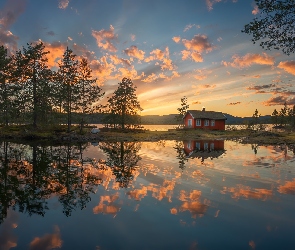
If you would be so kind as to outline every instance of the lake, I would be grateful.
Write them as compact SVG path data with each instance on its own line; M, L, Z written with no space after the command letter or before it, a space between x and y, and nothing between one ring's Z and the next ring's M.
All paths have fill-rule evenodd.
M186 141L132 142L95 142L78 145L61 145L57 146L33 144L29 145L1 142L0 163L0 249L91 249L95 250L114 249L294 249L295 213L295 150L285 145L275 146L260 146L220 140L191 140Z

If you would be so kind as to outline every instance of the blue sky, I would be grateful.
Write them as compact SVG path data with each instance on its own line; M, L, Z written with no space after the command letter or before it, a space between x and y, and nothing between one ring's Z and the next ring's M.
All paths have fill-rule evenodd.
M287 56L279 51L266 51L251 42L251 36L241 32L245 24L249 23L254 17L259 15L254 1L246 0L82 0L0 0L0 44L4 44L12 53L29 43L41 40L49 52L49 65L54 68L68 45L78 57L87 57L91 65L94 74L106 95L102 102L106 101L116 88L119 81L124 77L130 77L137 87L137 95L143 110L141 115L177 113L181 97L186 96L191 109L200 109L204 106L208 110L215 110L239 116L251 116L257 108L262 115L271 114L274 109L280 109L285 101L291 106L295 104L294 89L295 62L294 55Z

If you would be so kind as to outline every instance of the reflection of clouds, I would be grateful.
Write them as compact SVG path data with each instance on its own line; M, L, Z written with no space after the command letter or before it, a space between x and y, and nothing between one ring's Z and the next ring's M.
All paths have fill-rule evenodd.
M238 199L241 197L247 199L253 199L262 200L264 201L271 197L273 194L272 190L264 189L260 189L256 188L251 190L251 187L247 186L239 185L236 186L238 187L224 187L221 193L225 194L226 193L232 193L232 198L237 199Z
M61 248L62 244L62 242L60 234L60 230L58 226L55 226L54 231L54 233L50 234L46 234L43 236L39 238L40 237L36 237L31 241L29 250L44 250L57 248Z
M120 207L116 204L113 203L119 198L119 193L116 193L116 194L108 196L108 195L100 197L100 201L98 205L93 208L93 213L96 214L102 213L107 214L111 214L115 215L120 209ZM108 204L108 205L104 203L107 202Z
M196 218L198 216L203 216L207 210L209 205L201 203L199 200L201 196L201 191L197 190L192 190L188 195L187 192L183 190L181 190L180 193L179 200L184 202L183 203L179 208L179 212L189 211L192 215L193 218ZM175 208L176 212L178 211Z
M254 241L252 239L249 243L249 246L253 249L255 249L256 246Z
M9 211L6 219L0 228L0 249L3 250L8 250L17 246L17 239L13 234L12 230L17 227L17 223L16 225L15 221L17 218L17 213L13 211Z
M295 178L291 181L287 181L285 184L278 187L278 191L279 193L288 194L295 194Z

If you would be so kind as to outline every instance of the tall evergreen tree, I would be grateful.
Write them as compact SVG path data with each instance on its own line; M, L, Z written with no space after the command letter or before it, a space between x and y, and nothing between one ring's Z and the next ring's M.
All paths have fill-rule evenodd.
M134 86L132 80L128 78L123 78L121 82L118 83L118 88L114 92L112 97L108 99L109 116L111 119L111 123L113 123L114 127L118 127L122 129L129 128L136 128L140 124L139 117L139 112L143 110L141 108L135 92L136 90L136 86Z
M8 56L7 53L7 49L3 47L5 46L0 46L0 112L1 122L5 125L7 126L12 120L11 120L14 113L16 94L19 86L18 85L15 81L14 74L15 70L13 60L13 58Z
M181 107L177 108L178 114L176 117L177 123L178 121L178 126L181 127L183 126L183 118L187 111L189 107L189 105L187 103L187 96L186 98L185 96L181 98Z
M97 79L93 78L92 75L92 71L89 64L88 63L87 59L83 58L79 64L78 73L78 83L77 83L79 90L79 99L78 97L77 105L79 106L79 110L82 114L82 118L80 124L81 124L80 129L81 129L80 133L82 131L83 125L85 122L85 114L94 112L101 105L95 105L104 94L103 92L102 94L102 90L96 83Z
M51 110L50 95L51 97L50 89L51 75L51 71L47 65L48 60L46 55L50 52L44 51L45 47L43 43L41 42L34 45L32 44L27 44L27 48L23 47L23 50L16 53L17 67L18 65L20 76L20 80L22 84L22 95L18 97L24 102L23 104L25 109L24 112L32 113L32 123L35 128L38 122L42 120L44 122L47 122L43 119L47 117L44 113L46 113Z
M78 60L76 60L76 56L71 49L67 48L65 52L64 52L62 60L59 64L59 69L56 78L58 81L59 102L61 112L65 112L67 115L67 130L69 133L71 129L72 119L72 112L78 109L77 102L79 99L79 95L80 95L78 86L79 74L78 65Z
M273 122L276 127L279 123L278 115L280 114L278 112L275 108L271 116Z

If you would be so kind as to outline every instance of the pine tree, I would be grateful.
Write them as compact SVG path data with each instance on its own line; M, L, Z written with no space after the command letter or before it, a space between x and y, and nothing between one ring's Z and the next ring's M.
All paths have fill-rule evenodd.
M78 82L79 78L78 61L75 54L73 54L73 51L67 47L66 51L64 52L62 60L59 64L59 68L55 78L58 82L57 83L57 88L58 94L56 97L58 101L60 112L65 112L67 115L67 131L69 132L71 131L72 117L72 112L78 109L77 102L79 99L79 94Z
M82 132L83 126L85 122L85 114L91 113L98 109L99 105L95 105L100 99L100 98L105 94L101 92L102 90L96 83L97 79L95 79L91 76L92 71L89 64L88 63L87 59L83 58L79 64L78 73L78 80L77 85L80 94L77 103L78 107L79 105L79 110L82 114L82 118L80 124L80 132Z
M183 118L187 111L189 107L189 105L187 103L187 96L186 98L185 96L181 98L181 107L179 108L177 108L178 114L176 117L177 123L178 121L178 126L181 127L183 126Z
M275 108L274 110L271 117L273 122L275 126L278 126L279 121L278 118L279 113L278 112Z
M32 114L32 123L35 128L39 121L46 122L47 114L51 109L50 97L51 97L50 89L51 75L51 70L48 68L47 63L48 60L46 56L49 52L44 51L45 47L42 42L32 45L34 44L27 44L27 48L23 47L23 50L16 53L16 59L19 70L18 74L20 82L22 83L22 91L18 101L22 101L21 105L24 109L23 112Z
M9 122L12 122L13 116L15 114L16 108L15 101L17 97L17 92L19 89L19 85L15 82L14 71L15 73L14 61L14 57L8 57L7 50L4 46L0 46L0 112L1 122L6 126L8 126Z
M110 123L112 123L114 127L118 127L122 129L129 128L137 128L140 122L139 119L139 112L142 111L135 92L136 90L136 86L134 86L132 80L128 78L123 78L121 82L118 84L118 88L114 92L112 97L108 101L108 111L109 115Z

